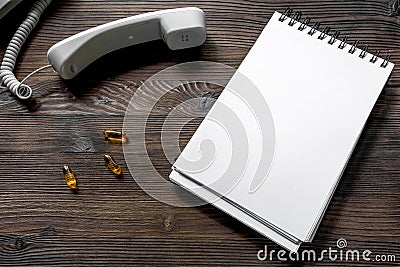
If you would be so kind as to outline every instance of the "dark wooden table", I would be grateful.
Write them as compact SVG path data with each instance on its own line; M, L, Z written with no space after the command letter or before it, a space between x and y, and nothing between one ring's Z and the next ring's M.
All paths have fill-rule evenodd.
M102 136L104 128L121 128L125 110L133 93L143 81L164 68L187 61L204 60L220 62L237 68L274 11L290 6L351 37L350 42L358 38L362 44L369 44L370 51L380 50L382 55L392 54L391 61L400 65L400 16L390 16L392 0L352 1L267 1L263 0L201 1L156 1L58 0L53 3L25 47L16 70L19 79L47 63L46 52L55 43L71 35L100 24L129 16L160 9L193 6L203 8L208 18L208 38L206 44L198 49L172 52L159 42L124 49L106 56L90 66L76 81L66 83L53 73L47 72L36 75L30 81L40 108L29 110L2 87L0 94L0 264L10 266L54 265L58 264L76 266L88 265L107 266L179 264L184 265L310 265L377 265L377 262L307 262L283 263L275 259L272 263L257 260L257 252L266 246L279 251L280 247L210 205L194 208L177 208L158 202L141 190L127 170L121 146L109 145ZM338 238L346 238L349 249L370 250L376 255L396 255L398 262L386 262L381 265L400 265L400 69L396 66L390 79L373 111L313 242L303 248L319 251L334 247ZM2 55L7 44L29 6L28 0L20 8L18 15L9 16L0 28L0 50ZM120 179L114 178L104 166L101 155L110 151L122 164L125 175ZM61 171L62 163L69 163L78 175L80 192L74 195L66 186ZM163 156L157 157L159 150L154 144L153 160L164 177L168 176L170 165ZM183 144L188 141L190 134L182 134ZM187 130L193 132L198 123ZM158 139L160 132L153 132Z

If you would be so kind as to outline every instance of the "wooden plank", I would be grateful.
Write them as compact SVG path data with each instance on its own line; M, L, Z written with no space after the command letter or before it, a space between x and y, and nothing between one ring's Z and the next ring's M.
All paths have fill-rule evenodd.
M333 1L312 1L305 4L301 3L250 1L245 4L239 0L222 4L218 1L180 1L166 2L152 1L150 5L147 1L113 2L113 8L110 12L108 1L96 1L95 8L92 1L61 1L54 3L25 47L16 70L17 77L23 77L35 69L47 64L46 51L55 43L71 35L100 24L127 16L160 9L167 6L171 8L189 5L198 6L204 9L208 17L208 29L209 33L207 43L201 48L188 51L169 51L161 41L115 52L96 62L83 74L78 82L65 83L55 74L48 72L33 77L30 82L34 88L36 97L41 100L61 101L70 96L70 92L83 92L93 94L92 99L103 94L110 94L110 90L114 90L118 93L132 83L138 84L160 70L177 63L196 60L208 60L224 63L234 67L238 67L274 10L282 10L289 5L315 20L319 20L325 25L341 31L343 36L350 35L349 42L360 39L360 47L368 43L370 51L380 50L382 55L391 54L393 63L399 62L400 54L397 48L400 44L398 32L398 17L390 17L390 4L386 1L365 1L361 4L350 1L337 2ZM25 110L2 89L0 96L5 101L10 101L1 112L11 111L12 112ZM387 85L397 88L400 86L400 76L396 67ZM4 33L3 42L11 37L18 21L14 21L14 27L10 27L8 32ZM112 89L102 86L106 80L113 80ZM50 108L45 101L43 110ZM105 107L99 106L100 111Z
M117 180L105 167L101 157L104 151L111 152L119 160L123 161L122 147L108 144L101 135L105 126L119 128L123 118L114 116L102 117L77 115L73 116L23 116L0 116L2 123L0 161L6 163L7 168L0 169L0 182L2 189L0 201L2 253L3 260L28 264L30 259L38 263L51 265L56 262L72 262L69 258L60 254L71 246L75 247L71 255L77 255L74 263L92 263L91 257L106 250L113 251L99 257L99 261L109 265L111 258L122 264L130 261L152 263L154 251L148 247L162 247L157 257L160 263L172 263L176 256L183 262L196 259L196 263L206 265L211 255L222 263L257 263L256 253L266 244L272 249L280 249L238 222L209 205L196 208L182 208L170 207L155 200L143 192L130 176L124 162L123 167L126 176ZM394 134L386 134L377 120L367 124L367 131L363 134L325 217L313 245L304 248L322 249L335 245L335 240L344 236L354 248L372 249L376 253L387 253L399 250L398 239L399 227L397 213L400 209L399 202L397 157L395 158L398 147L389 146L397 141L398 123L389 124ZM71 164L78 177L80 192L73 195L66 186L61 173L61 167L64 162ZM171 165L159 156L162 152L159 147L150 147L149 152L156 166L161 166L161 173L166 179ZM26 244L20 257L11 256L17 249L13 247L19 238ZM133 175L149 175L138 163L137 170ZM161 124L163 118L153 118L152 124ZM228 251L226 255L214 252L218 249ZM194 123L187 130L192 131L199 125ZM151 133L160 135L160 131L151 128ZM188 142L188 136L182 142ZM142 249L138 255L137 248Z
M55 43L71 35L100 24L128 16L165 8L196 6L203 8L207 14L209 34L206 44L200 48L183 51L171 51L160 41L114 52L95 62L76 80L67 82L50 72L40 73L29 81L34 90L34 95L40 107L33 112L14 99L6 89L0 88L0 256L0 266L53 266L57 264L73 266L92 265L98 266L159 265L267 265L277 266L288 265L277 260L262 262L257 259L257 252L266 246L277 251L281 248L210 205L193 208L170 207L150 197L136 184L123 159L122 147L108 144L103 138L102 131L106 128L121 128L125 111L130 99L144 81L157 72L175 64L195 60L209 60L238 67L273 12L290 6L306 15L350 36L350 42L359 38L362 44L370 44L370 51L381 50L383 54L390 53L395 64L400 62L399 17L390 17L391 1L293 1L233 0L228 2L216 1L145 1L67 0L55 1L26 45L18 63L16 74L21 78L37 68L47 64L46 51ZM396 67L368 122L313 242L302 248L320 250L336 247L336 242L340 237L347 240L349 249L371 250L374 255L383 254L400 256L400 202L400 173L398 165L400 112L400 71ZM222 89L206 84L192 84L175 91L158 102L148 123L148 150L155 166L163 177L167 178L171 165L164 157L160 145L160 132L167 108L186 99L200 96L206 91ZM74 195L66 186L60 170L63 163L69 163L78 176L80 191ZM111 152L122 164L124 176L118 180L105 167L101 157L103 152ZM7 18L7 29L0 27L0 57L23 15ZM304 262L301 266L365 266L366 262ZM142 111L162 94L161 87L142 94ZM201 120L195 120L187 125L181 135L181 146L185 145ZM152 178L141 165L139 155L133 175ZM133 146L138 145L135 134L130 141ZM385 262L386 266L398 266L398 262ZM30 3L24 3L20 10L27 10ZM182 116L189 114L194 110L182 110ZM177 117L172 123L180 123Z

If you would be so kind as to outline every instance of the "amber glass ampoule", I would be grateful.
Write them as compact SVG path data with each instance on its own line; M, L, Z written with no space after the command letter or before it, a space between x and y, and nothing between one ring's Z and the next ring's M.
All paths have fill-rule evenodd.
M104 155L104 160L106 164L107 167L117 176L119 176L122 172L122 170L119 164L111 155L105 154Z
M63 171L64 177L69 188L74 189L78 188L77 187L77 183L75 175L69 166L65 164L63 167Z
M127 140L127 135L121 131L117 130L105 130L104 133L105 138L112 143L114 143L121 144L126 142Z

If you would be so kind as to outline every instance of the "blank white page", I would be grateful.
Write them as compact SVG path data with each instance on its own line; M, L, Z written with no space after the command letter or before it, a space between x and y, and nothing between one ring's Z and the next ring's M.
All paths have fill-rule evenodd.
M244 175L232 190L227 192L211 183L215 177L220 177L226 168L231 152L228 133L216 129L211 120L204 120L174 165L179 170L201 184L210 185L210 189L223 195L228 199L253 216L270 224L286 234L307 242L314 232L337 183L370 113L394 66L391 62L384 68L380 66L384 60L380 58L374 64L370 62L372 55L368 54L363 58L359 57L361 50L357 48L354 54L347 53L352 45L348 45L343 49L339 49L339 39L332 45L328 43L330 36L320 41L318 31L312 36L308 35L309 27L302 31L298 30L299 22L292 26L288 25L290 18L279 22L280 13L275 13L238 70L254 83L265 99L271 112L275 129L275 150L272 165L266 164L265 168L270 168L265 182L252 194L249 189L261 156L259 134L256 129L257 123L251 109L240 103L240 99L234 96L236 91L247 86L243 80L234 76L209 113L209 116L220 109L214 107L224 104L234 110L248 132L249 148ZM200 144L204 139L211 139L216 146L216 156L211 166L200 172L185 172L182 167L182 157L194 161L201 157ZM227 120L219 123L226 125L233 122ZM247 94L253 94L253 90L248 90Z

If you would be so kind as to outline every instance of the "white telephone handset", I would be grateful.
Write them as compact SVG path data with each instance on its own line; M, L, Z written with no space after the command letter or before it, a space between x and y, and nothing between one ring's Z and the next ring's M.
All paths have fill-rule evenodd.
M37 0L34 4L25 20L21 24L7 48L0 69L0 81L15 95L23 101L31 97L32 89L23 82L37 72L49 67L53 68L63 79L72 79L92 62L104 55L115 50L137 44L159 39L163 39L170 49L175 50L199 46L205 42L206 36L206 21L204 12L200 9L194 7L171 9L143 14L126 18L98 26L70 37L56 44L50 48L47 55L50 65L37 69L20 82L13 73L17 58L25 41L38 22L41 15L53 0Z
M56 44L49 49L48 54L48 59L55 71L59 73L62 78L67 79L71 79L74 77L92 62L104 55L115 50L137 44L160 39L163 39L170 49L175 50L199 46L204 43L206 36L206 23L205 16L202 10L198 8L191 7L187 8L179 8L153 12L130 17L119 20L98 26L70 37Z

